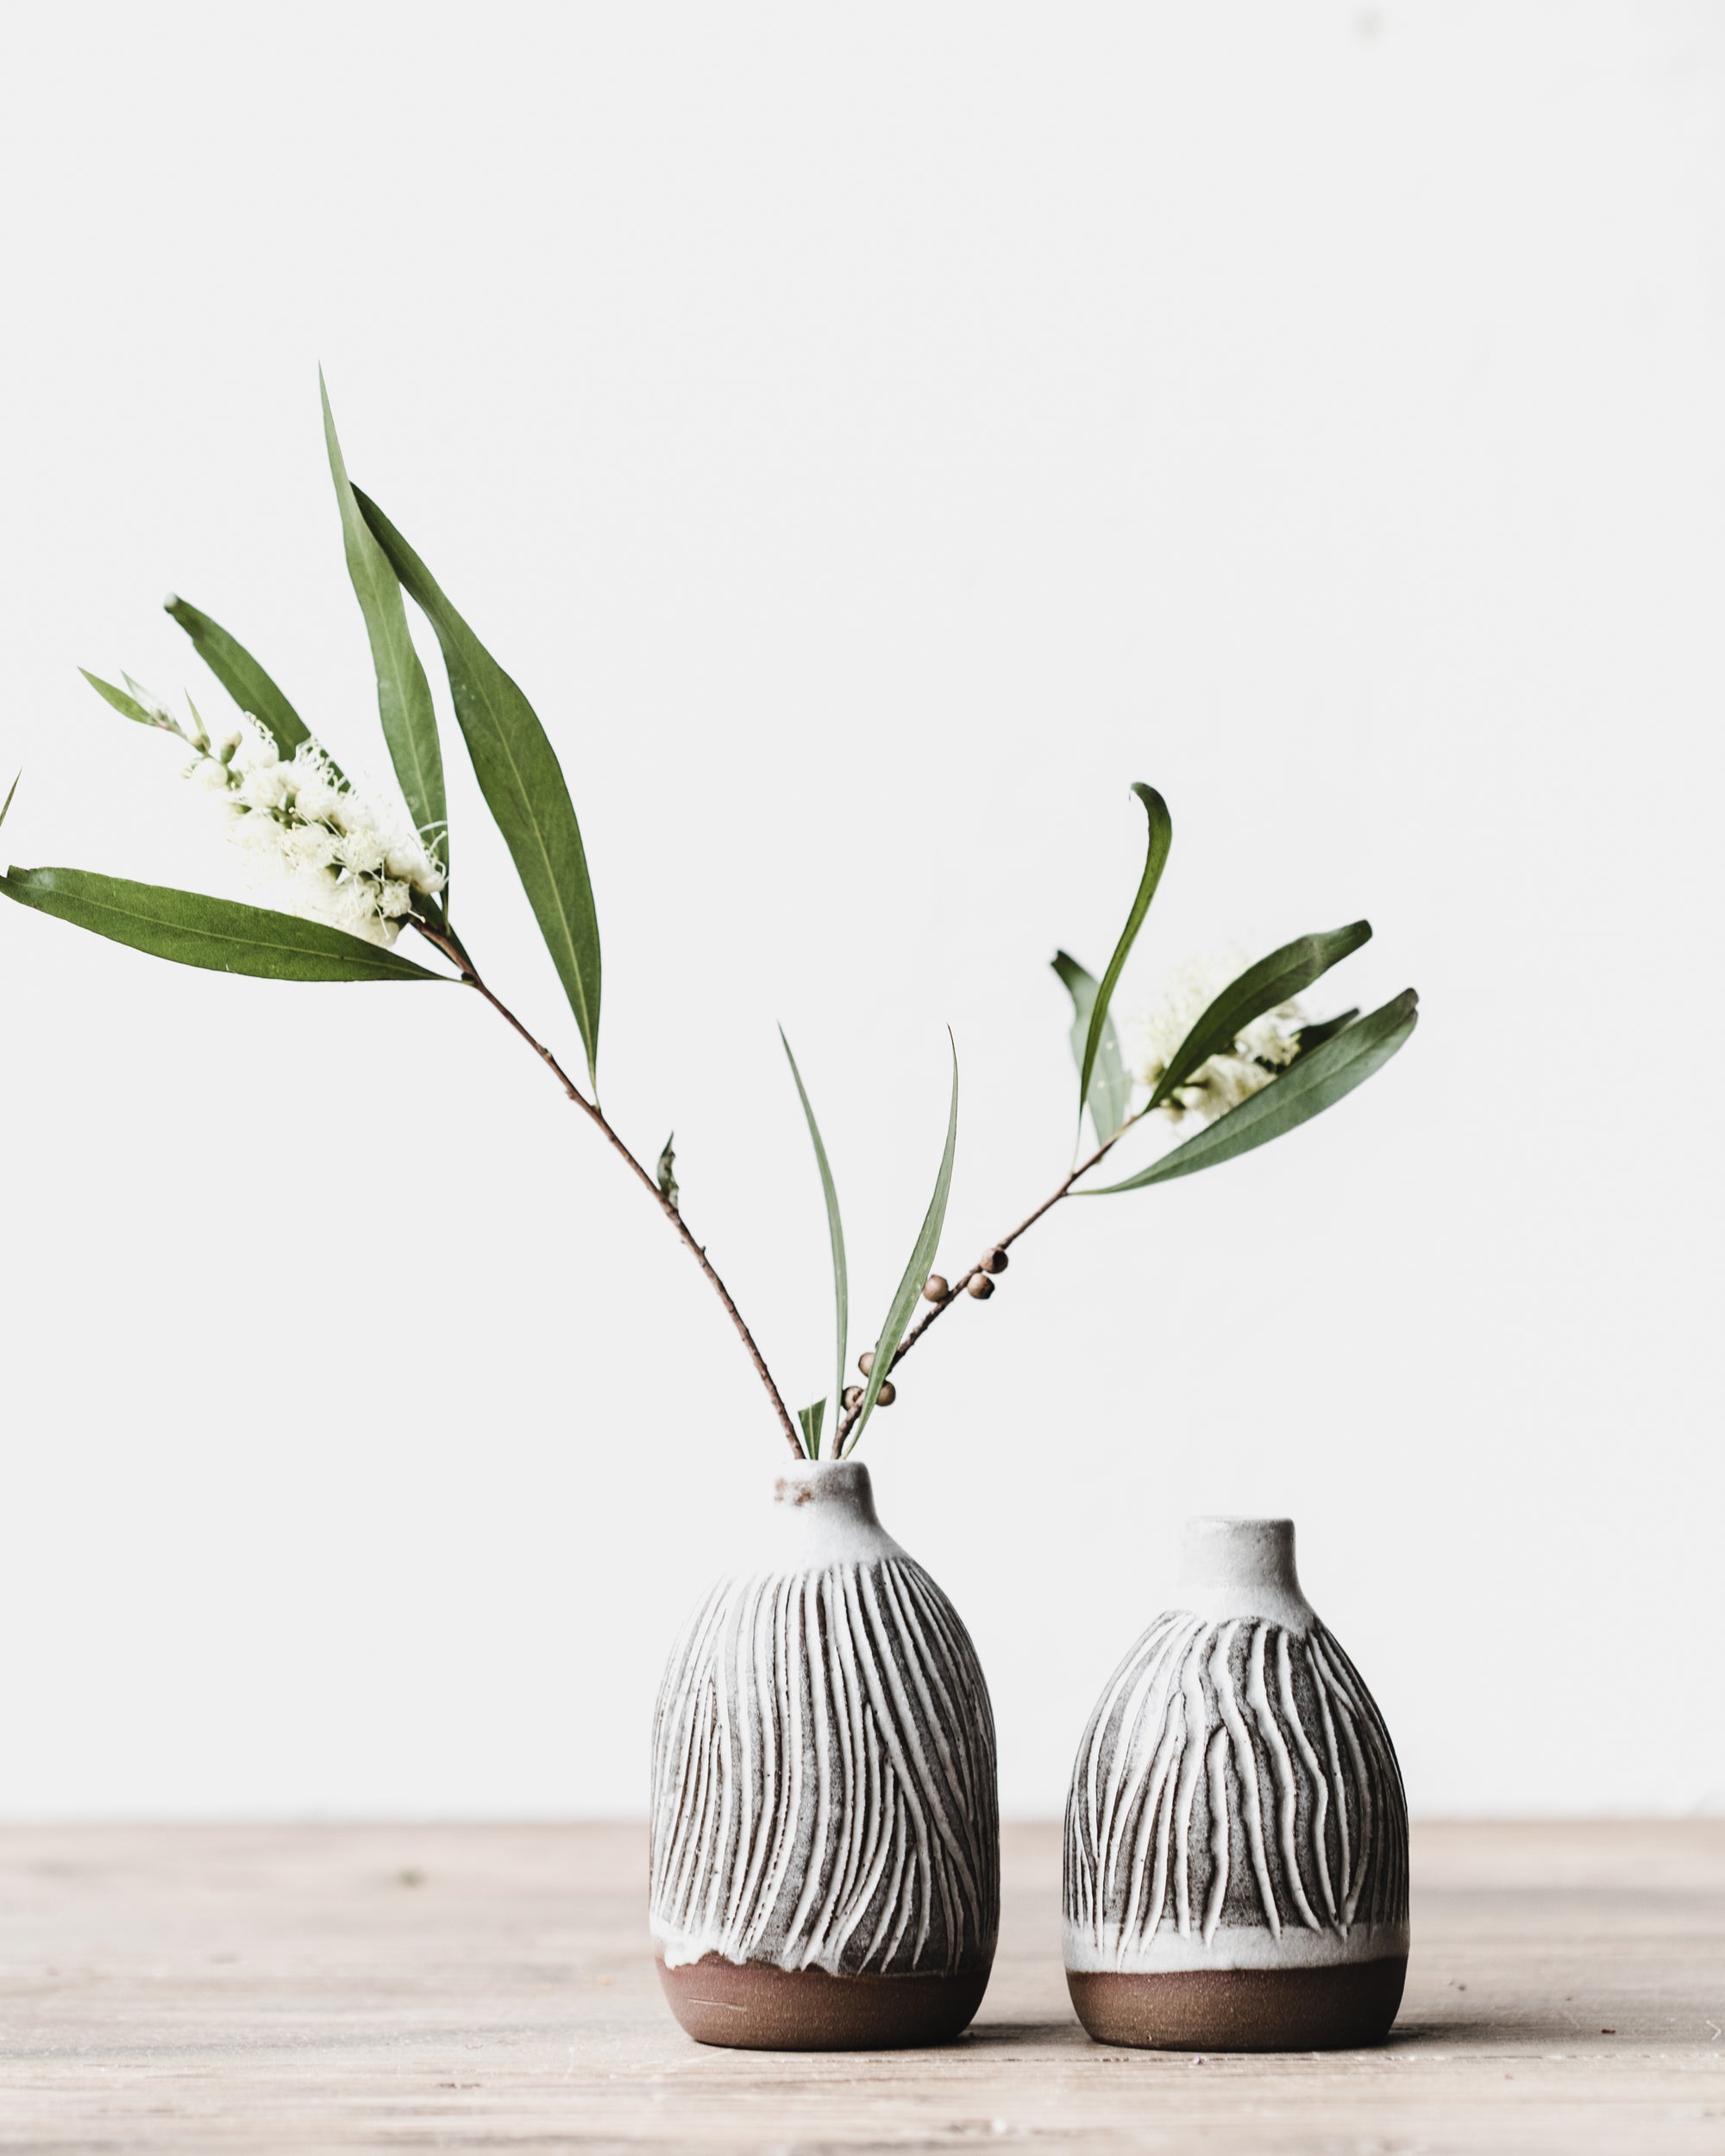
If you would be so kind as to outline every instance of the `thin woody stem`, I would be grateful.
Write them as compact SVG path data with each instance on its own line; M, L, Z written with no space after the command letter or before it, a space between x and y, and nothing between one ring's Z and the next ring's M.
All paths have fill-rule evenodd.
M1071 1192L1080 1179L1104 1158L1120 1139L1151 1111L1147 1103L1084 1160L1073 1167L1051 1194L1007 1234L988 1245L988 1253L1007 1250ZM946 1295L931 1306L906 1334L894 1356L893 1370L934 1322L964 1295L971 1281L987 1271L981 1261L950 1285ZM844 1411L836 1433L835 1454L842 1449L843 1442L856 1422L860 1410L859 1407Z
M597 1106L580 1092L550 1050L537 1040L482 979L473 961L447 924L435 926L415 916L412 925L458 968L462 983L476 990L549 1069L568 1098L588 1117L652 1197L690 1252L721 1300L770 1400L794 1455L806 1457L798 1431L750 1329L725 1284L672 1202Z

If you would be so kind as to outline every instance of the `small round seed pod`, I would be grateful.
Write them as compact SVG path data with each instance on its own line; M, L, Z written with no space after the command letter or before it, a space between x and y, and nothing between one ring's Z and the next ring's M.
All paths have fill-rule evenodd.
M875 1353L872 1348L862 1351L857 1358L857 1367L865 1378L871 1375L875 1359Z
M1000 1275L1008 1269L1009 1255L1006 1250L997 1247L987 1253L982 1261L984 1270L990 1275Z
M896 1388L891 1380L884 1380L879 1388L876 1397L876 1405L882 1407L891 1406L896 1398Z
M921 1292L925 1299L933 1303L942 1302L948 1299L950 1292L948 1282L944 1276L936 1274L930 1276Z
M994 1292L994 1283L987 1273L980 1272L969 1278L967 1291L973 1298L981 1300L988 1299Z
M862 1388L856 1386L846 1387L843 1395L843 1403L845 1409L851 1410L859 1406L863 1395Z

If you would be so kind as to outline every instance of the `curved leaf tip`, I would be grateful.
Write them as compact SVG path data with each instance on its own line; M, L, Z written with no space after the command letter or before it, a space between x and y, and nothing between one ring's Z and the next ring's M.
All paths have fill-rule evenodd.
M1149 827L1145 863L1129 915L1092 1006L1082 1062L1079 1107L1081 1117L1088 1101L1113 990L1158 886L1171 845L1171 818L1164 797L1147 782L1133 781L1131 790L1145 806Z

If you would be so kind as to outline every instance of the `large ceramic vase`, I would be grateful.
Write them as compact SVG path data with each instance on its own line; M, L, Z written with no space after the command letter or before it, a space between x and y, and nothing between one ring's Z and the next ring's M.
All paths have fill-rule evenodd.
M1408 1829L1402 1779L1386 1727L1352 1663L1305 1600L1295 1571L1292 1521L1201 1518L1188 1524L1176 1606L1157 1617L1114 1673L1093 1714L1076 1759L1066 1821L1064 1943L1070 1990L1081 2021L1099 2041L1138 2046L1223 2051L1307 2050L1373 2043L1387 2034L1401 2000L1408 1946Z
M996 1772L992 1712L967 1630L937 1584L879 1525L866 1466L835 1460L798 1463L779 1475L760 1548L700 1602L671 1655L659 1695L653 1735L651 1927L662 1981L676 2018L698 2041L750 2048L841 2049L940 2043L964 2030L982 1999L995 1947L999 1904Z

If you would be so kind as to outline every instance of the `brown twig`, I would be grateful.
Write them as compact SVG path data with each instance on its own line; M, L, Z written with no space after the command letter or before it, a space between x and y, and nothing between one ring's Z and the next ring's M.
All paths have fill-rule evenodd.
M444 922L435 926L416 915L411 918L417 931L457 967L462 984L475 989L546 1064L561 1084L568 1098L582 1110L637 1178L668 1219L714 1289L730 1317L768 1395L793 1452L799 1458L806 1457L800 1434L749 1327L726 1286L673 1203L614 1129L595 1101L585 1097L549 1050L537 1040L487 985L458 938Z
M1151 1111L1147 1103L1082 1162L1074 1166L1055 1190L1008 1233L988 1245L987 1254L1007 1250L1071 1192L1077 1181L1104 1158L1120 1139ZM929 1307L906 1335L893 1357L893 1370L938 1318L964 1295L970 1282L986 1272L986 1264L980 1261L949 1286L946 1295ZM835 1432L834 1456L838 1457L860 1412L861 1401L856 1407L844 1411Z

